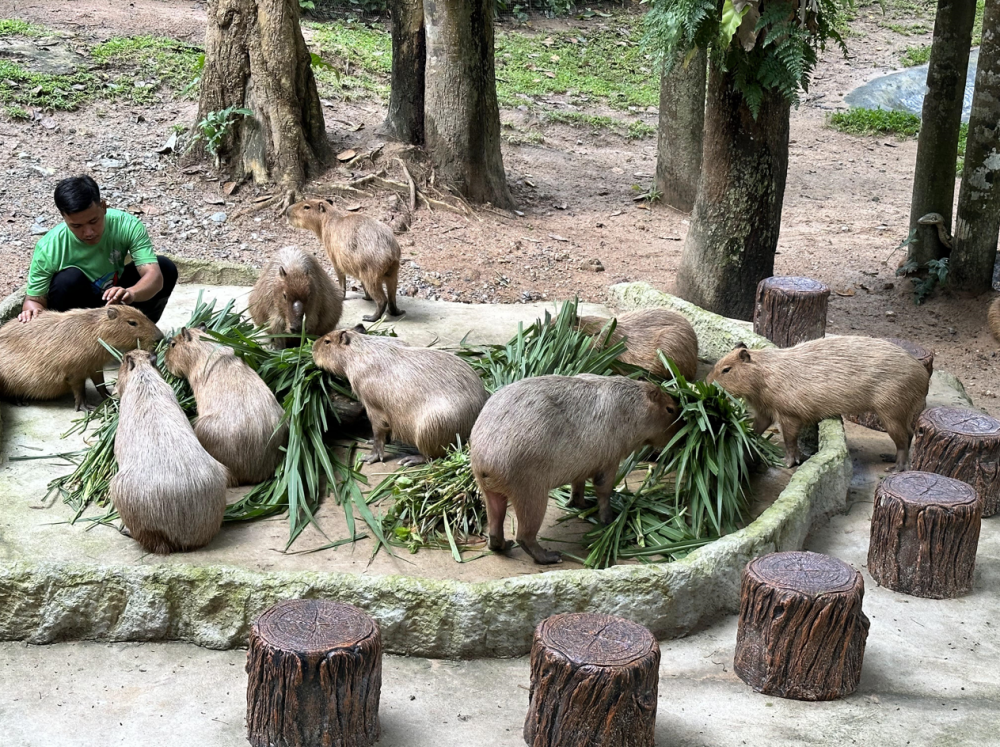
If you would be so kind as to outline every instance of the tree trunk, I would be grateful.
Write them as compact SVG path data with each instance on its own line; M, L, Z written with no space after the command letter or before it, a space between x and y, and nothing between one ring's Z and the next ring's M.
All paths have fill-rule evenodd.
M935 226L918 224L919 218L931 213L939 213L944 219L944 226L951 231L958 143L976 3L971 0L938 0L938 5L927 77L927 90L923 103L912 195L909 225L913 240L908 249L908 259L922 267L930 260L947 256L949 250L940 240Z
M220 111L232 106L252 110L253 116L236 117L219 150L220 159L240 177L250 174L257 183L274 182L293 190L299 188L325 161L329 153L322 110L311 66L311 59L300 29L298 0L209 0L205 60L200 86L199 121L212 111Z
M677 279L677 294L696 305L722 315L747 320L752 319L757 285L763 279L773 275L774 259L779 233L788 160L789 104L778 92L766 93L756 121L741 94L734 89L732 76L713 67L709 71L702 170L696 201Z
M949 281L955 288L976 292L991 290L1000 232L1000 1L986 3L974 94L972 102L964 167L957 208L952 252L949 267Z
M704 129L707 59L705 49L699 49L686 65L680 59L670 73L661 75L656 176L656 184L664 203L678 210L689 213L694 206L702 164L702 142Z
M493 12L495 0L424 0L426 38L425 141L437 178L450 185L472 202L493 204L502 208L511 208L513 203L506 181L500 146L500 123L495 81Z
M387 117L379 132L385 136L412 145L424 145L424 110L426 47L423 0L392 0L391 6L392 24L392 65L390 98Z
M822 338L825 334L830 287L820 282L806 277L775 276L764 280L758 285L754 316L754 331L782 348L792 347L800 342Z

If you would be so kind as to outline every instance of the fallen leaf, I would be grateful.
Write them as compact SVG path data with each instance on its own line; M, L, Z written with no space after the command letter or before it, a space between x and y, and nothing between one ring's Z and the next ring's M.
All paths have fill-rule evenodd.
M556 78L556 74L553 72L546 71L545 74L548 77L553 79Z
M345 210L350 212L354 212L359 210L363 207L362 206L361 204L355 204L345 207Z
M222 191L224 195L229 196L234 192L237 186L237 182L233 181L224 183Z
M205 203L213 205L224 205L225 201L222 197L218 197L209 195L205 195L203 198Z
M364 122L348 126L348 131L356 132L364 128Z
M637 205L637 209L645 210L649 210L649 205L644 202Z
M165 154L174 151L177 143L177 134L175 131L161 147L155 150L156 153L161 154Z
M555 43L552 37L547 37L546 39L542 41L542 44L546 46L551 46Z
M526 179L524 182L528 187L535 188L536 184L531 181Z
M608 216L610 217L614 217L619 216L623 214L623 211L619 210L613 212Z
M40 125L46 129L55 129L58 125L54 119L50 117L45 117L40 120Z
M192 166L194 167L189 167L182 170L182 174L191 175L199 173L203 170L201 166Z
M844 290L835 289L835 293L840 296L847 297L851 297L855 295L855 291L853 288L849 288Z
M554 62L558 62L561 58L557 55L551 55L550 57L550 61Z
M155 205L143 205L143 211L146 215L155 216L162 214L162 209Z
M357 154L355 150L351 149L348 149L337 154L338 161L345 162L352 160Z
M549 234L548 237L556 241L565 242L570 241L566 238L560 235L556 234Z
M40 95L43 89L40 85L30 91L31 96L32 95Z

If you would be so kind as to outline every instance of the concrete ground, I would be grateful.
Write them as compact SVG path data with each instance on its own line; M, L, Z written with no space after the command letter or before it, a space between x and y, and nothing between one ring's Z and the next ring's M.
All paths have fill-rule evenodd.
M978 747L1000 744L1000 597L1000 517L983 521L973 592L956 600L924 600L878 588L865 569L873 491L885 469L883 436L849 424L847 430L855 467L848 514L835 517L808 539L807 549L837 556L863 572L866 588L863 608L871 623L859 690L839 702L805 703L755 694L732 673L737 623L733 615L686 639L662 641L656 747L705 747L835 745ZM3 745L104 747L109 745L234 747L245 744L245 651L210 651L186 644L125 644L75 643L36 647L0 642L0 732ZM385 656L380 710L384 747L505 747L522 744L521 731L528 700L529 670L527 658L454 662Z

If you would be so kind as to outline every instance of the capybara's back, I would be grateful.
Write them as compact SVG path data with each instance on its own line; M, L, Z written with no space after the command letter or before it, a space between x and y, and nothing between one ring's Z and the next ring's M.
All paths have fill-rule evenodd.
M641 367L659 376L668 376L667 370L659 358L658 350L675 363L679 372L685 379L692 380L696 377L698 358L698 338L690 322L681 314L662 308L649 308L623 313L616 317L616 326L608 344L613 345L626 338L626 349L619 359L624 363ZM600 317L580 317L577 327L588 334L597 335L610 320Z
M997 341L1000 342L1000 298L997 298L991 305L988 312L988 322L989 328L992 334Z
M110 484L110 498L132 536L147 551L160 554L196 549L207 544L219 532L226 506L227 470L207 452L198 441L171 388L158 373L148 353L132 350L122 361L117 386L120 396L119 424L115 440L115 454L120 469Z

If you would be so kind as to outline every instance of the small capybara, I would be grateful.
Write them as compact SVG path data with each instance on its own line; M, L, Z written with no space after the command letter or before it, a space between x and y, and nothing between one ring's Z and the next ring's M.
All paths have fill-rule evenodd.
M337 330L317 340L313 348L313 358L319 367L336 375L345 376L364 406L373 427L373 452L368 461L383 461L385 441L390 437L416 446L421 456L406 456L400 463L405 466L444 456L448 447L460 440L465 444L488 395L480 378L466 362L452 353L427 348L407 347L391 339L366 334L359 324L354 330Z
M103 373L104 366L116 359L99 340L122 352L139 346L150 351L163 336L158 327L137 309L124 305L114 305L101 308L73 310L65 312L45 311L28 323L9 323L0 327L0 395L20 400L43 400L56 399L72 392L77 411L87 407L85 392L86 379L92 379L101 397L106 398Z
M294 247L285 247L263 269L250 295L249 312L254 323L267 329L273 337L272 342L277 349L298 346L295 338L280 335L301 335L304 318L308 335L319 336L333 330L341 317L344 293L333 281L314 256Z
M382 318L387 309L391 317L404 314L396 307L396 293L401 252L391 228L369 217L355 213L337 214L330 200L305 200L292 205L286 211L287 219L293 227L312 231L322 242L328 257L335 268L342 289L346 290L346 274L361 280L367 298L373 299L377 306L375 314L362 318L370 323Z
M255 371L234 354L233 350L196 330L184 328L170 340L164 358L165 366L173 375L186 378L190 384L196 401L198 416L194 424L194 431L204 449L228 469L232 485L252 484L271 478L283 457L281 449L287 442L288 429L283 420L284 411L273 393Z
M132 350L124 356L115 388L120 398L119 422L113 449L120 469L111 481L109 495L128 532L146 551L161 554L195 549L205 545L219 532L226 507L227 469L212 457L199 442L171 387L163 380L155 366L156 354Z
M1000 342L1000 298L997 298L991 305L988 312L988 322L989 328L992 334L997 341Z
M676 431L679 410L673 399L657 385L616 376L607 377L584 374L572 377L546 376L523 379L500 389L488 400L473 428L470 441L471 468L487 507L490 550L505 551L512 545L504 540L504 521L508 502L513 506L517 520L517 542L539 565L560 562L560 554L543 549L536 540L546 510L549 490L571 483L574 506L582 506L586 479L592 479L598 500L600 521L608 523L613 519L609 501L622 458L646 444L662 449Z
M790 467L801 462L797 439L801 428L830 417L876 412L897 447L895 470L905 470L915 420L924 407L929 384L929 375L923 365L907 351L887 340L855 336L846 336L805 341L787 349L771 348L751 351L742 344L718 361L705 381L710 384L715 382L735 396L743 397L755 412L755 432L762 433L777 419L781 429L786 451L785 463Z
M659 358L658 350L675 363L680 374L689 381L696 377L698 361L698 338L689 321L681 314L662 308L650 308L633 311L618 315L616 327L608 342L612 346L625 338L626 350L619 358L623 363L638 366L660 376L669 376L668 371ZM577 328L588 335L598 335L611 319L599 317L584 316L578 318Z

